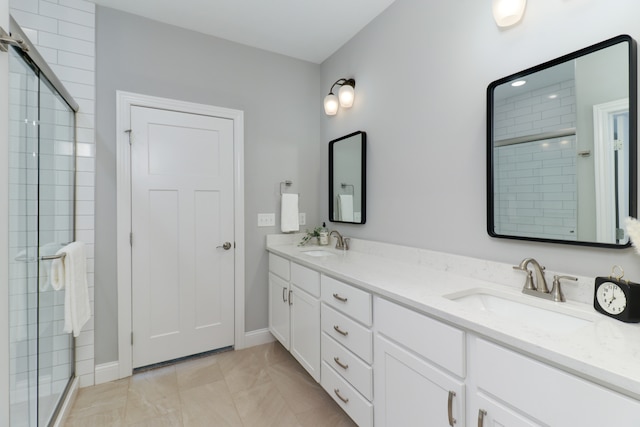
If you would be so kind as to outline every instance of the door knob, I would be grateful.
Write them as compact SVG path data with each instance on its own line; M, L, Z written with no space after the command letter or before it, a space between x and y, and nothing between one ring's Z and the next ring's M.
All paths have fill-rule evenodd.
M221 246L217 246L217 248L223 248L225 250L229 250L231 248L231 244L230 242L226 242Z

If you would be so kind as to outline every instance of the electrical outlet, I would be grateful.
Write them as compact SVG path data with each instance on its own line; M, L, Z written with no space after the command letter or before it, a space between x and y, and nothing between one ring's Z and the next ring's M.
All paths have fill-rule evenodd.
M306 213L299 213L299 225L306 225Z
M258 227L266 227L275 226L275 214L273 213L259 213L258 216Z

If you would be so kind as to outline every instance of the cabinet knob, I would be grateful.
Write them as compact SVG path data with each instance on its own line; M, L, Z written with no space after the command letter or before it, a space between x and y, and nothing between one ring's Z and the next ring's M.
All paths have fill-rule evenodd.
M334 357L334 362L343 369L346 370L349 368L348 364L346 364L342 363L338 357Z
M343 331L338 325L334 325L334 330L340 334L344 336L346 336L348 335L348 331Z
M343 297L341 296L337 293L333 293L333 297L337 300L341 301L342 302L347 302L348 298L347 297Z
M448 394L448 420L449 426L453 427L456 422L456 420L453 416L453 399L456 395L457 394L453 391L449 391Z
M346 404L347 403L349 402L349 399L344 397L340 394L340 390L336 388L335 390L334 388L334 392L339 399Z
M479 409L478 414L478 422L477 426L479 427L483 427L484 418L487 414L487 411L482 409Z

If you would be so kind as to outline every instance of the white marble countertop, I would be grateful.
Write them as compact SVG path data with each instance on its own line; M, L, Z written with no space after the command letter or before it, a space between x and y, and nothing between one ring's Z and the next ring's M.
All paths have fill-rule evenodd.
M437 252L353 239L351 251L340 251L327 247L296 246L302 235L273 235L267 237L267 250L290 260L388 299L503 345L634 398L640 400L640 324L626 324L599 314L592 308L593 278L580 277L577 284L563 284L567 302L559 303L522 295L520 291L524 281L523 273L514 271L510 265ZM479 310L449 299L445 295L468 291L476 288L490 289L515 298L533 298L535 305L546 304L552 309L562 303L558 309L571 311L592 322L570 332L554 331L536 326L535 318L508 319L492 313ZM311 249L320 249L332 252L331 256L314 257L303 253ZM546 272L550 287L553 272Z

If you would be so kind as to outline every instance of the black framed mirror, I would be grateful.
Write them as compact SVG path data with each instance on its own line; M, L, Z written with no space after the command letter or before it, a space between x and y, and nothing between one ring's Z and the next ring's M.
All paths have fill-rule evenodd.
M622 35L492 82L487 91L487 230L492 237L616 248L629 247L630 240L624 229L624 218L636 215L637 156L636 151L637 127L637 76L636 43L630 36Z
M366 223L366 132L358 131L336 139L329 142L329 221L334 222L361 224Z

